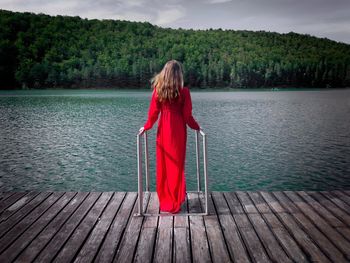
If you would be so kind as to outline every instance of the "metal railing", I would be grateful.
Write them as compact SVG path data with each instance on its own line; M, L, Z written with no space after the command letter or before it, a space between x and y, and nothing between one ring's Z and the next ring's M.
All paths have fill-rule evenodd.
M150 192L149 181L149 165L148 144L148 140L147 131L142 131L137 134L137 157L138 179L138 213L135 214L135 216L156 216L161 214L148 214L143 211L143 187L142 164L142 140L141 138L143 134L144 142L145 166L145 177L146 179L145 184L146 192ZM203 193L201 186L200 160L200 146L199 135L203 136L202 137L203 147L203 157L204 187L205 209L205 213L179 213L176 215L208 215L208 184L207 161L207 137L205 133L201 130L195 131L196 151L196 159L197 191L187 191L187 193L192 192L199 193ZM160 215L166 215L165 213Z

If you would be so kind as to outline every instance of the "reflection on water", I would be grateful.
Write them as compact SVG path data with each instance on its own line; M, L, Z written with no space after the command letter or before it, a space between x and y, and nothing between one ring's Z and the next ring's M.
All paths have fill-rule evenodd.
M208 135L209 181L211 190L233 191L237 190L320 190L342 188L350 188L350 90L322 91L236 92L192 92L193 108L194 115ZM16 190L41 190L120 191L137 191L136 148L136 133L146 118L150 96L150 91L44 90L40 91L0 91L0 187L1 191ZM194 190L196 186L195 165L194 132L188 128L188 138L186 168L187 190ZM149 135L150 151L151 187L155 190L155 126Z

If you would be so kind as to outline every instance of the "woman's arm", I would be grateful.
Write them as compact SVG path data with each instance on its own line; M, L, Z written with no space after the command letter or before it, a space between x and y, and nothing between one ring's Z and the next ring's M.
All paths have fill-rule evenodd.
M144 125L144 130L148 130L152 128L155 122L157 121L160 110L160 104L158 101L156 92L155 88L153 91L148 114L148 119Z
M188 88L184 88L185 96L185 98L183 112L184 119L187 125L191 128L195 130L199 130L200 128L200 127L192 115L192 104L190 92Z

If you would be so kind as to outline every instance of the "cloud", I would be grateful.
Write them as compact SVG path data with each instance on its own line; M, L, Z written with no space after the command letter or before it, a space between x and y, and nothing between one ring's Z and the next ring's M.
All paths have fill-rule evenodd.
M75 15L73 11L79 7L79 1L75 0L69 1L62 0L54 1L50 1L30 0L26 1L20 0L13 0L9 1L0 1L0 8L15 11L22 12L26 12L43 13L51 15L63 14L70 15Z
M160 3L159 0L84 0L58 0L54 1L32 0L2 0L0 3L0 8L8 10L23 12L44 13L50 15L60 15L79 16L83 18L94 19L114 19L136 21L144 22L147 21L159 25L167 25L175 22L185 16L186 10L178 2L182 0L170 0Z
M185 9L180 6L172 6L165 10L161 10L157 11L157 16L155 20L154 21L155 24L160 25L167 25L176 21L185 16L186 12Z
M131 7L138 6L142 6L147 2L144 0L129 0L121 2L122 3L126 6Z
M0 9L23 12L27 11L37 13L43 13L51 15L67 15L93 19L118 19L134 21L146 21L161 26L176 28L180 27L185 28L201 29L212 28L276 31L282 33L293 31L299 33L303 33L350 43L350 0L264 0L161 0L0 0Z
M209 3L212 4L226 3L231 1L233 0L209 0Z
M144 22L148 22L153 20L155 18L152 15L143 13L135 12L124 12L120 14L114 14L111 18L111 19L124 20L133 21Z

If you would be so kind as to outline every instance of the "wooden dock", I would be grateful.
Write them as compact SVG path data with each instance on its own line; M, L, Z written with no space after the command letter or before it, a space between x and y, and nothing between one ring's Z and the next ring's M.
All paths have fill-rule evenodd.
M315 262L350 262L350 191L304 192L284 191L286 192L211 192L209 198L209 216L196 216L166 215L146 217L133 216L137 209L137 192L0 192L0 262L154 262ZM182 208L182 212L202 212L204 202L202 194L188 193L186 202ZM159 213L157 193L151 192L144 195L144 206L148 213Z

